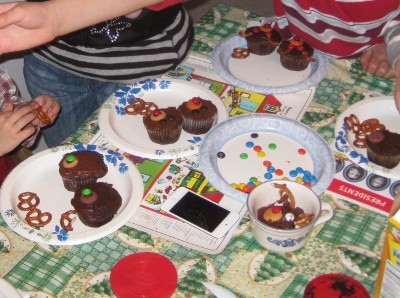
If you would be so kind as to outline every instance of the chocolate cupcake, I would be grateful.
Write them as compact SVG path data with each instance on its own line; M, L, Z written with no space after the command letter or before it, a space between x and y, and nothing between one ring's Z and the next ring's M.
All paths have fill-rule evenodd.
M178 108L182 115L183 119L183 124L182 129L187 132L193 134L203 134L209 131L214 124L216 123L218 114L216 106L209 100L205 100L199 97L194 97L188 101L184 102Z
M84 150L80 151L76 151L65 154L62 159L59 163L59 172L62 178L65 188L70 191L75 191L78 186L86 185L87 184L96 182L100 178L105 176L108 172L108 168L104 161L103 155L97 152L88 150Z
M250 27L243 31L239 32L239 36L246 38L247 43L247 47L250 53L258 55L268 55L272 53L280 43L282 39L278 31L272 28L270 24L265 24L262 26L254 27Z
M102 182L100 182L78 187L72 200L71 203L77 213L78 216L82 223L90 227L99 227L111 221L122 204L122 199L118 191L113 188L111 184Z
M314 62L316 61L312 56L315 50L302 40L295 36L290 40L282 41L278 49L278 54L280 55L280 59L281 65L287 69L294 71L298 71L305 70L308 66L310 62Z
M388 131L390 130L379 130L371 132L366 138L367 154L369 161L376 164L386 168L391 169L395 167L399 164L400 160L400 134L395 133Z
M148 115L143 118L143 122L151 141L162 145L174 143L178 140L181 134L183 119L180 111L179 111L174 107L170 107L166 108L160 109L155 109L152 113Z

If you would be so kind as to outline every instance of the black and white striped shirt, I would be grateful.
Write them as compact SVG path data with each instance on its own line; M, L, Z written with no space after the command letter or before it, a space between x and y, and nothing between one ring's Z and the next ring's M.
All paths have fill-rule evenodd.
M131 43L115 46L110 41L110 46L104 47L95 47L79 45L71 45L62 38L48 45L35 49L34 55L38 58L57 67L80 76L103 81L128 84L134 80L162 75L170 70L176 68L187 56L193 41L194 36L194 32L191 20L187 12L181 5L175 18L170 25L161 32L147 39ZM110 36L110 40L118 36L118 30L114 29L114 36L111 37L109 28L104 27L97 30L107 32ZM130 26L124 25L123 22L119 22L120 31Z

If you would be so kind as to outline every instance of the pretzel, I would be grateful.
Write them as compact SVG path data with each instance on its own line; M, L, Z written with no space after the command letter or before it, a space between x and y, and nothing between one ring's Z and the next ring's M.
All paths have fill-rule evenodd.
M23 192L25 193L21 193L18 197L19 202L20 201L17 206L20 210L24 211L28 211L29 210L34 209L39 205L40 201L39 197L35 193L31 192Z
M344 122L349 131L353 132L355 135L355 140L353 141L353 145L358 148L366 148L366 139L369 134L374 131L379 130L384 130L385 126L380 123L378 119L374 118L367 119L360 123L359 119L354 114L350 114L349 116L344 118Z
M41 106L38 106L34 111L38 118L40 122L44 124L44 125L48 125L51 124L51 120L50 119L47 115L48 114L44 113Z
M308 215L304 213L299 215L299 219L293 223L299 228L303 227L311 222L315 217L315 215L313 214Z
M232 53L231 56L233 58L238 59L242 59L246 58L250 55L250 51L246 48L240 47L236 47L238 48L234 48Z
M135 98L130 101L130 103L124 108L127 115L148 115L154 110L158 108L159 107L155 104L151 102L145 102L143 99L139 98Z
M73 231L73 224L76 220L77 216L76 217L77 212L74 210L70 210L66 212L65 212L61 215L60 224L63 229L67 231Z
M385 126L379 122L379 120L375 118L371 118L364 121L360 124L360 129L361 131L370 132L377 130L384 130L385 128Z
M350 114L350 115L344 118L344 122L346 126L350 131L355 132L358 130L360 123L359 119L354 114Z
M293 193L287 188L286 184L282 184L274 183L274 187L279 189L279 196L282 198L286 193L288 199L290 203L290 207L293 208L295 208L295 199Z
M30 226L37 227L42 227L46 225L51 221L52 217L51 213L47 212L43 212L39 209L35 208L34 209L30 209L26 215L25 219Z

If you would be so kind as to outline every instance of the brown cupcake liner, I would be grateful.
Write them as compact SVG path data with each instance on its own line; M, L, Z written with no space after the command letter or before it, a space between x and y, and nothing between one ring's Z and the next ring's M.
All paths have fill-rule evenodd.
M155 143L163 145L167 144L171 144L177 142L180 137L182 128L181 124L180 126L177 127L172 129L155 130L151 130L147 129L148 134L151 140Z
M104 225L111 221L114 217L114 214L111 215L107 217L102 216L101 218L88 218L83 215L78 213L78 216L81 222L85 225L91 227L96 227L96 228Z
M308 66L310 62L310 61L301 56L292 56L288 54L289 55L280 55L280 61L283 67L285 67L287 69L294 71L298 71L305 70Z
M214 124L217 115L215 115L215 116L209 119L195 119L184 117L183 118L183 124L182 129L187 132L189 133L198 135L203 134L207 132L211 129Z
M276 48L276 46L270 45L267 41L261 42L256 42L248 41L247 44L249 52L256 55L268 55L272 53Z
M386 155L381 153L377 153L367 147L367 156L370 162L371 162L386 168L391 169L395 168L400 162L400 155Z
M94 177L76 178L66 178L62 177L64 185L64 186L67 190L72 191L74 192L79 186L83 186L88 184L97 182L98 177Z

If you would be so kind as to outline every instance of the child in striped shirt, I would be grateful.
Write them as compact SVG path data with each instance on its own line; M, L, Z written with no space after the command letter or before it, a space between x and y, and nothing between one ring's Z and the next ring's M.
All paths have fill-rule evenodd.
M334 1L324 0L274 0L274 12L276 19L276 27L286 40L296 34L315 49L333 58L351 58L360 57L360 61L363 68L367 72L387 79L396 77L396 81L394 93L395 100L398 110L400 110L400 0L389 1L367 0L338 0Z

